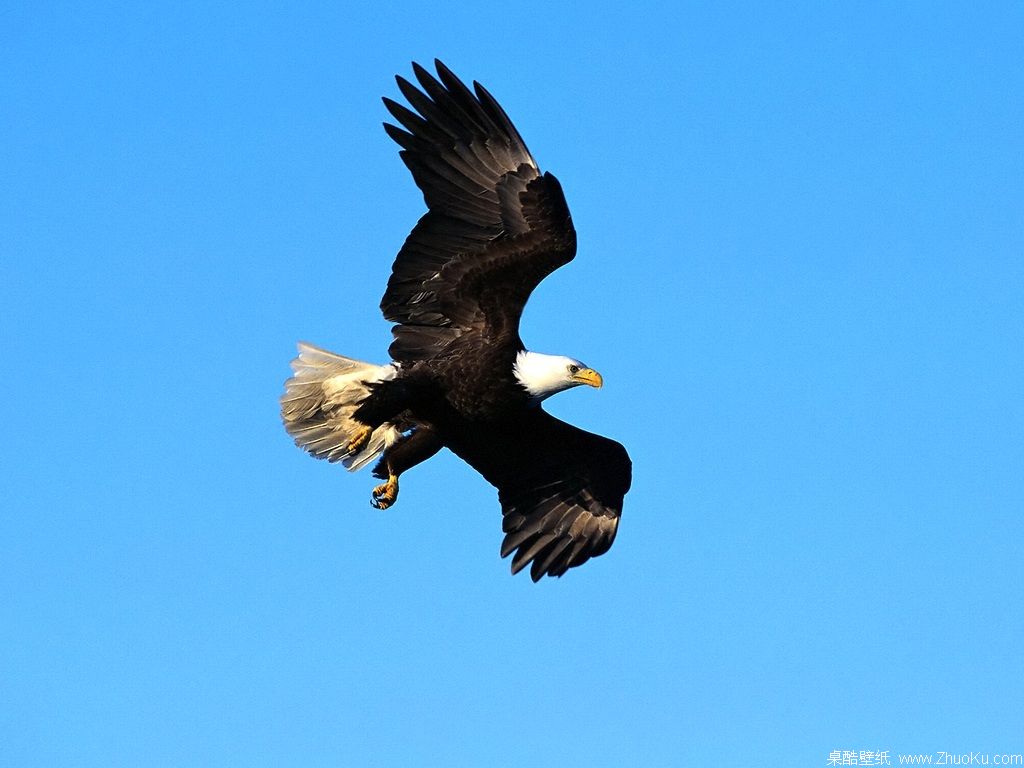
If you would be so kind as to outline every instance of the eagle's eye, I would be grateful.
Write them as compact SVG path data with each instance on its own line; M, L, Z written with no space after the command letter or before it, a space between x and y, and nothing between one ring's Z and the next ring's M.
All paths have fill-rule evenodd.
M580 367L574 364L573 364L568 367L568 370L570 374L570 375L574 375L578 373L580 369Z

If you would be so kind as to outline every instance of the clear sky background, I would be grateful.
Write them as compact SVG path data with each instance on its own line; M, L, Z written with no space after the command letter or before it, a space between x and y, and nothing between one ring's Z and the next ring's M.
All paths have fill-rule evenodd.
M1024 751L1024 342L1024 6L1018 3L466 4L12 3L0 10L0 383L4 410L0 456L0 761L3 766L825 765L831 751ZM392 77L438 55L466 80L482 80L511 114L540 164L562 180L580 237L578 260L546 280L527 308L522 335L533 350L578 356L605 374L605 389L567 392L549 402L554 414L625 443L636 472L613 550L563 578L535 584L499 559L500 513L493 488L446 453L407 474L398 506L382 514L368 505L372 478L308 458L280 428L277 401L298 339L382 363L391 335L377 308L393 257L424 205L384 131L380 95L398 96Z

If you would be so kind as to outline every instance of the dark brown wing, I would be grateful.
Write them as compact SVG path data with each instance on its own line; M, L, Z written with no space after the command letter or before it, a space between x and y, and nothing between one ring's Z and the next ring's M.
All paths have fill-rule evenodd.
M505 536L500 552L503 558L515 551L511 572L516 573L532 562L530 574L536 582L544 575L559 576L610 549L616 534L624 497L631 484L631 461L623 446L615 441L576 428L536 408L536 416L531 416L529 453L510 459L519 466L498 481ZM498 449L522 452L523 447L512 444Z
M542 174L515 127L493 97L477 82L472 92L439 61L435 61L439 80L415 63L413 68L421 89L397 76L399 88L415 112L385 97L385 105L404 129L385 123L386 132L403 148L400 154L423 193L429 210L416 225L398 255L380 307L387 319L397 322L391 357L403 362L434 357L455 340L471 332L519 344L518 327L521 312L532 290L545 276L574 257L576 245L575 233L561 187L551 174Z

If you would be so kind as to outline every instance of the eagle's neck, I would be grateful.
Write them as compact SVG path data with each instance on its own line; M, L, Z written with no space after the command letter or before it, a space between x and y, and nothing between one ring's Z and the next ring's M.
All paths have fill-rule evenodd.
M513 369L516 379L529 395L532 403L537 404L556 393L573 386L573 382L567 376L568 367L575 362L571 358L544 354L523 350L518 353Z

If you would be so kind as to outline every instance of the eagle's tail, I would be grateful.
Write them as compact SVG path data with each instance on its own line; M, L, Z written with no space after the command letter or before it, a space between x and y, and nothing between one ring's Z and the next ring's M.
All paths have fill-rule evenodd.
M285 391L280 400L282 421L297 445L316 457L333 462L341 461L348 470L357 470L373 460L401 434L394 424L387 423L375 429L363 446L353 453L348 448L364 426L352 417L360 402L370 393L370 384L394 378L398 371L394 365L379 366L340 356L300 341L298 345L299 355L290 363L295 375L285 382Z

